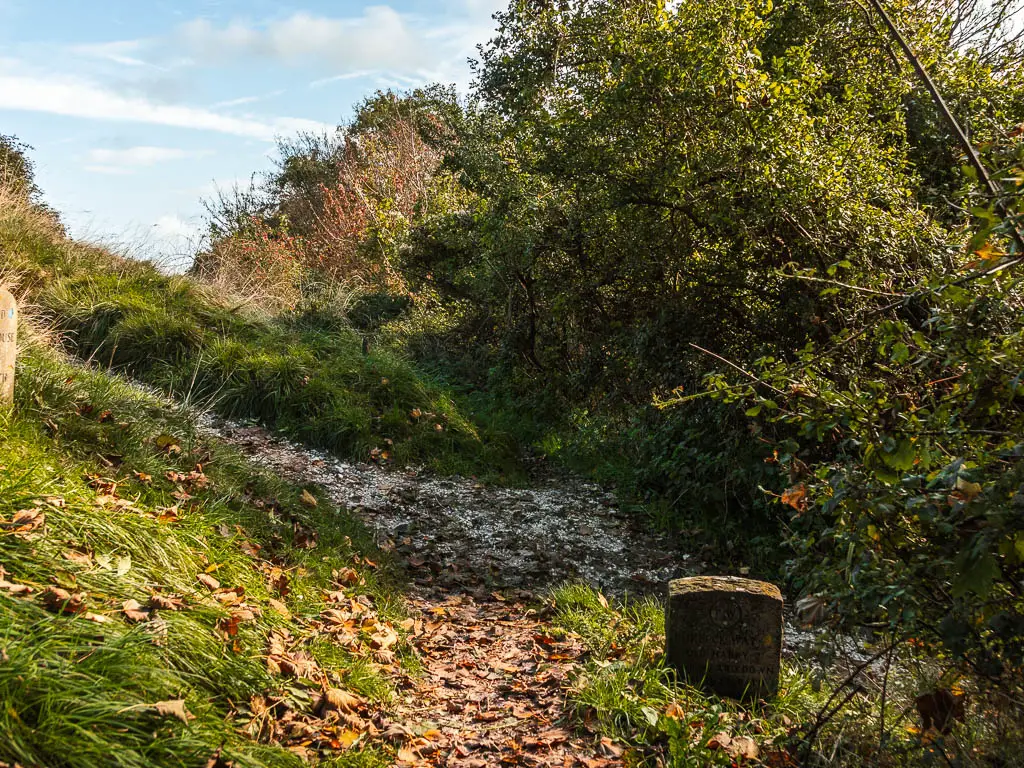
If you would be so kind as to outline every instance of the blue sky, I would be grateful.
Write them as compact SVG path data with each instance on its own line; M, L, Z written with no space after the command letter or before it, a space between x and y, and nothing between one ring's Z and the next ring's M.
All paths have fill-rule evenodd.
M164 0L0 0L0 134L13 134L32 145L40 182L49 203L61 211L74 236L138 246L143 254L174 262L184 255L201 224L201 199L270 166L275 137L303 130L331 130L351 115L351 105L380 88L407 88L427 82L454 82L465 88L471 78L467 60L495 29L491 14L505 5L505 0L402 0L386 5L351 1Z

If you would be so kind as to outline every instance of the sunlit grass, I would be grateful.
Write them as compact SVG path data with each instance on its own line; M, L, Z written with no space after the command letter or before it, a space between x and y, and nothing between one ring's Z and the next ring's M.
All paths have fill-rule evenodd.
M33 588L27 595L0 589L0 762L54 766L204 766L219 748L237 766L300 766L301 758L281 745L256 743L246 736L238 713L254 696L279 695L301 708L319 687L306 692L268 670L265 657L269 631L282 627L301 640L306 620L319 614L335 568L356 567L360 551L382 561L378 569L363 569L364 588L386 619L398 616L391 568L360 523L322 498L315 509L299 503L301 490L254 468L234 452L202 439L187 413L114 377L69 362L45 347L31 345L21 352L16 407L0 411L0 521L10 521L19 510L43 509L46 524L31 532L0 531L0 564L9 583ZM373 664L338 648L314 656L333 685L346 686L372 701L384 702L392 696L390 682ZM196 578L211 573L223 586L240 588L257 615L230 637L217 628L231 615ZM127 599L145 605L153 593L181 595L183 609L159 611L157 620L131 624L120 610ZM191 471L199 465L210 483L182 505L165 473ZM241 544L255 545L290 575L290 593L274 593L257 561ZM43 592L52 585L85 596L86 613L66 614L45 603ZM389 759L373 751L360 751L325 764L344 766L384 766ZM155 711L155 702L183 699L191 718L188 723ZM311 550L291 546L298 525L318 532L317 547ZM269 601L274 596L289 607L290 617L275 611ZM179 505L177 518L160 521L160 511ZM160 435L174 437L174 450L161 450Z
M24 206L0 210L0 249L5 255L7 272L20 285L19 293L59 336L65 348L94 365L126 373L186 403L213 410L228 417L255 419L311 446L328 449L350 459L367 460L375 450L381 460L401 464L422 464L442 472L513 477L519 472L514 441L506 434L476 425L459 396L412 366L399 352L383 347L364 352L361 336L342 318L321 307L297 307L283 313L269 313L215 291L188 277L163 275L148 263L122 259L100 248L67 241L51 222Z

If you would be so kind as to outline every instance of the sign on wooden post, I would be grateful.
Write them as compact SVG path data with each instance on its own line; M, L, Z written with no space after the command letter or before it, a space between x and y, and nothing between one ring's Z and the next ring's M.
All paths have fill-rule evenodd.
M17 356L17 325L18 319L17 304L13 296L7 289L0 287L0 405L8 405L13 403L16 356Z

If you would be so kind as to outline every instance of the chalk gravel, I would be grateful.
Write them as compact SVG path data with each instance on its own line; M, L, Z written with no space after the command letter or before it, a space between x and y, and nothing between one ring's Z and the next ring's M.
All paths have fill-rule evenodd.
M377 544L398 554L417 571L418 584L435 574L434 585L459 590L521 589L536 593L568 581L582 581L612 596L651 595L663 600L669 579L709 572L708 566L665 535L650 530L642 518L622 510L613 494L570 474L549 474L533 479L527 489L485 485L469 477L440 477L420 468L396 468L368 463L352 463L279 437L252 423L231 421L207 415L201 419L201 430L238 449L250 459L296 483L320 485L336 503L355 513L373 530ZM799 655L836 667L865 660L869 653L863 641L801 627L788 609L782 650L786 656Z
M204 430L242 451L251 459L293 481L322 486L335 502L357 514L374 532L378 545L395 549L411 562L500 588L545 588L570 580L583 581L612 594L661 592L668 580L685 572L689 556L675 551L668 538L644 529L638 518L619 509L614 495L568 474L534 480L529 488L509 488L483 484L466 477L440 477L418 468L393 468L367 463L351 463L278 437L256 425L206 418Z

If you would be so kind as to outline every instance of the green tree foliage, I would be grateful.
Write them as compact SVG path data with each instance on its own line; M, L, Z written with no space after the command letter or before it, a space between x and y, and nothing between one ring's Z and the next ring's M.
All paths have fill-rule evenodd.
M1021 296L1011 268L978 278L969 270L1004 264L1005 226L964 171L949 129L871 13L855 3L767 2L512 3L478 65L477 98L456 121L444 161L471 194L468 208L429 218L413 235L405 266L465 318L455 331L488 346L521 388L542 387L576 408L577 426L646 402L652 392L692 393L708 363L729 362L728 375L711 379L726 401L746 398L749 423L742 427L713 406L688 405L682 416L652 426L646 413L609 441L621 449L633 440L640 478L676 505L753 505L761 482L795 509L790 525L795 584L832 602L846 624L867 623L936 644L990 677L1019 674L1022 652L1021 418ZM1000 34L996 11L931 2L887 3L1005 184L1020 188L1020 143L1013 129L1024 118L1018 45ZM964 243L977 230L969 249L978 263L965 268Z
M789 569L797 587L832 605L834 622L848 626L864 624L938 648L990 681L1020 689L1024 664L1024 332L1024 293L1019 265L1021 257L1008 233L1014 221L997 221L996 227L984 226L976 250L955 273L934 273L911 293L881 298L826 345L807 345L794 360L761 359L755 368L759 383L711 380L721 398L748 401L755 431L764 423L786 424L794 438L779 444L778 460L788 471L793 484L781 497L792 509L790 543L797 554ZM1024 158L1020 140L1002 150L1005 157ZM1011 188L1010 211L1017 218L1022 211L1021 197ZM990 211L978 210L985 222L994 218Z
M1024 210L1021 193L1024 164L1023 131L996 124L985 153L1001 191L999 201L981 194L972 171L958 174L960 208L972 208L971 236L951 267L931 271L907 289L895 290L885 273L856 275L858 293L872 300L848 316L846 326L826 342L810 342L797 353L765 356L741 377L719 374L708 379L719 400L745 403L753 434L783 434L773 458L790 479L779 500L790 508L789 543L796 554L788 569L795 586L813 598L816 613L829 606L830 621L842 627L867 626L888 637L906 639L941 655L1004 693L1021 691L1024 682L1024 318L1019 227ZM809 279L832 284L822 294L851 291L843 263ZM1018 55L1012 42L1004 55ZM1020 109L1006 114L1020 121Z
M509 359L547 373L570 397L597 400L609 394L637 403L648 400L652 389L693 380L691 342L731 355L826 334L839 304L778 273L786 264L819 269L843 260L866 272L885 269L902 282L936 258L940 237L913 197L901 100L907 89L904 79L878 66L877 43L846 36L860 11L793 3L776 8L765 2L682 4L674 10L657 1L546 5L519 3L500 16L499 36L483 52L478 71L478 101L457 127L458 143L447 159L476 198L471 209L431 219L417 235L409 265L442 293L486 311L488 323L473 323L494 331Z
M648 0L518 2L497 16L498 32L481 50L472 97L465 105L438 89L369 99L344 133L289 145L254 214L266 225L300 239L306 262L343 279L368 277L410 301L396 303L408 349L421 358L460 364L460 375L567 431L602 474L662 499L668 513L693 527L693 507L707 511L701 525L738 538L785 507L768 503L773 493L794 511L784 524L796 555L790 572L796 586L837 607L834 615L933 643L995 678L1020 667L1021 594L1020 463L1021 299L1004 217L967 174L948 128L868 5L810 0L714 0L694 4ZM885 3L1009 194L1022 187L1023 52L1007 22L1014 3L961 0L893 0ZM710 367L726 372L710 379L718 401L694 400ZM677 403L670 413L651 408L652 397Z

